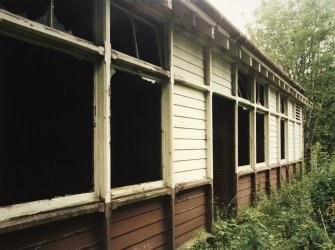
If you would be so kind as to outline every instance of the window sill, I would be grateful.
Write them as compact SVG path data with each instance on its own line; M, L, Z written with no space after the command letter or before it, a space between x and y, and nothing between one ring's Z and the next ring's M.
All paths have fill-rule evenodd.
M241 174L240 175L252 173L254 172L254 169L252 169L251 165L245 165L243 166L238 166L237 170L237 174Z
M41 212L33 214L28 214L19 216L4 220L0 222L0 234L8 233L9 232L19 230L30 227L53 222L61 220L97 212L103 212L105 209L104 202L90 202L83 204L56 209Z
M256 170L257 172L265 170L268 170L270 168L266 165L265 161L264 163L260 163L256 164Z

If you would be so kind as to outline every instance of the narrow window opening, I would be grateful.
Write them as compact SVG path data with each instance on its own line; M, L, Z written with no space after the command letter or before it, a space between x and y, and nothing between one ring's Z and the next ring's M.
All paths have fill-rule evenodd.
M1 74L0 111L1 120L0 127L0 206L9 205L73 194L93 192L93 62L79 61L72 57L64 54L19 41L0 35L0 70Z
M74 35L87 40L92 41L94 40L94 6L97 0L26 0L0 0L0 8L1 8L23 17L51 27Z
M256 163L261 163L265 161L265 154L264 150L265 146L265 140L264 121L264 114L260 113L256 113Z
M280 96L280 111L282 114L286 114L287 99L283 96Z
M264 91L265 93L264 86L261 84L257 83L256 86L256 103L263 106L265 105L265 98Z
M240 72L238 72L238 96L245 99L250 100L251 100L251 89L249 84L248 83L248 77Z
M132 15L128 12L122 10L122 8L114 4L111 4L111 40L112 48L116 50L137 58L150 63L160 66L162 66L160 48L161 41L156 27L148 22L138 18Z
M249 120L250 120L249 114L249 110L243 107L239 107L238 110L238 165L240 166L249 165L250 163L250 141L249 143L250 137L250 124Z
M153 181L162 179L161 166L161 86L156 83L154 84L145 80L140 77L120 72L118 72L113 75L111 82L111 187L113 188Z
M281 159L285 159L285 122L286 121L282 120L280 122L280 133L281 141L280 139L281 153Z

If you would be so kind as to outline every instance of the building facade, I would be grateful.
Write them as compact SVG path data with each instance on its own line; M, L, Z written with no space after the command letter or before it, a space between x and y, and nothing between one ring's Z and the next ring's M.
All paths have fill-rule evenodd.
M293 81L211 6L205 1L159 0L155 1L115 0L45 0L24 1L0 0L0 48L1 52L0 133L0 249L176 249L194 237L200 229L210 230L213 222L213 201L215 197L223 207L233 203L239 209L252 204L256 192L270 193L295 174L303 174L303 108L310 105L302 87Z

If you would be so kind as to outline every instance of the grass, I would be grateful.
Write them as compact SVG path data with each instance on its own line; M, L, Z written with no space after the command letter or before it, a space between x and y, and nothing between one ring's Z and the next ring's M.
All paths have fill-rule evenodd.
M302 180L293 180L289 183L283 186L281 190L268 197L265 195L259 198L259 201L255 207L248 208L241 211L235 216L231 217L226 216L224 211L217 209L216 218L212 233L204 237L204 233L200 234L199 238L192 248L193 250L202 249L254 249L335 249L335 164L328 163L319 171L303 177Z

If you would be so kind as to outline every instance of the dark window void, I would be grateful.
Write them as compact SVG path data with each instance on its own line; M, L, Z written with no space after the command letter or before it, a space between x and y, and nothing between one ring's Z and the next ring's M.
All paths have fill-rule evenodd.
M265 93L264 86L258 83L256 85L256 103L263 106L265 105Z
M111 178L112 188L159 180L162 178L161 171L161 86L158 84L153 84L136 76L120 72L116 72L112 78L111 83Z
M132 16L113 4L111 4L111 40L112 48L116 50L150 63L161 66L160 53L160 45L161 43L155 26L150 24L147 22L140 20L133 16Z
M242 73L240 72L238 72L238 96L245 99L250 100L251 100L251 88L249 83L248 85L248 77Z
M287 100L284 96L280 96L280 111L282 114L286 114L286 110Z
M281 159L285 159L285 122L286 121L282 120L280 122L280 136L281 140L280 138L281 155Z
M37 200L53 198L53 197L90 192L93 188L93 114L92 109L93 99L93 64L88 62L80 61L61 53L31 45L0 35L0 70L1 74L0 113L1 118L0 129L0 206Z
M249 114L249 110L243 107L239 107L238 110L238 164L239 166L248 165L250 164L250 144L249 140L250 136L250 131Z
M264 121L264 114L258 113L256 113L256 163L261 163L265 161L265 155L264 151L265 145L265 140Z
M224 206L228 206L234 198L234 185L235 187L234 178L235 173L234 162L234 102L228 100L222 97L213 94L213 156L214 178L214 190L215 196Z
M93 33L94 17L94 5L96 4L96 0L0 0L0 7L13 13L51 27L74 35L93 42L94 37Z

